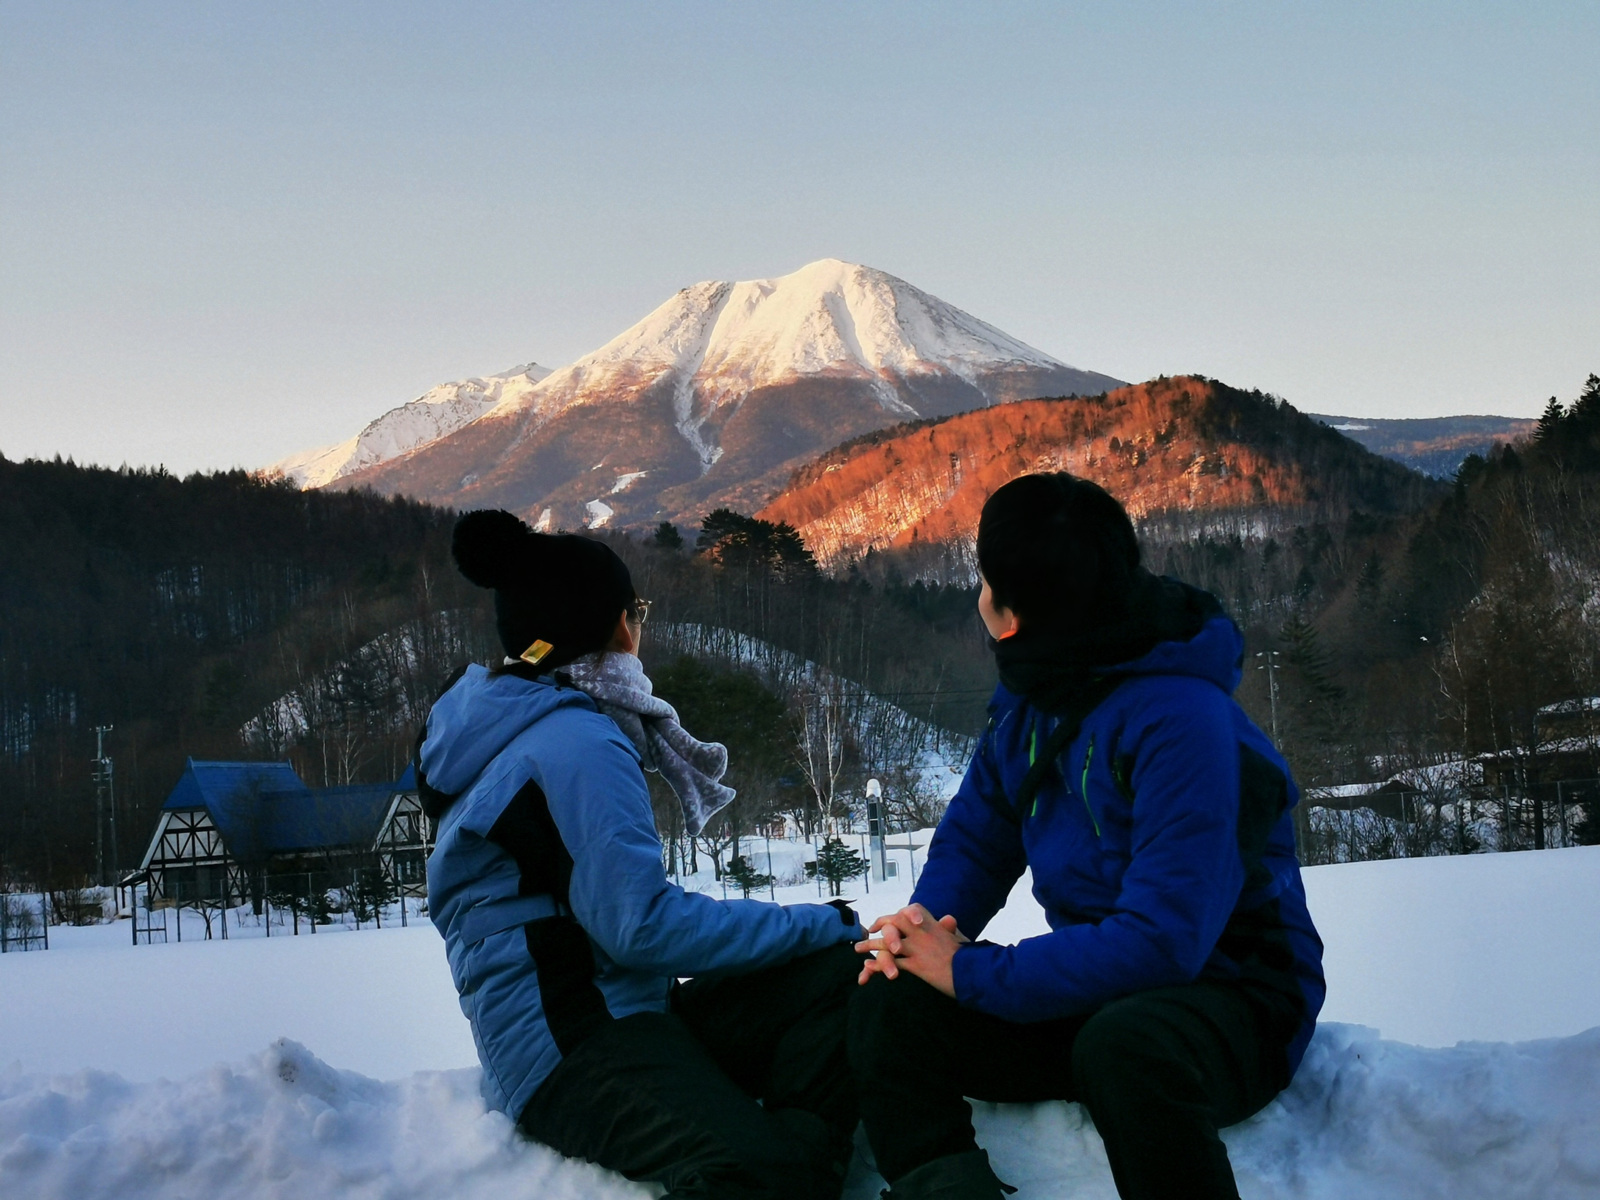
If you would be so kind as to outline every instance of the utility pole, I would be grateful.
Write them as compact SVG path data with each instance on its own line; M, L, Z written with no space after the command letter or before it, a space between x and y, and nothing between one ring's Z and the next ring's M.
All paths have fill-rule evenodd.
M104 737L114 729L111 725L95 726L97 738L97 753L91 764L96 797L96 881L101 886L106 886L105 828L108 811L110 816L110 837L113 872L117 870L117 864L113 768L112 759L104 753Z
M1274 650L1255 653L1256 658L1266 660L1263 664L1257 666L1256 670L1266 670L1268 674L1269 688L1270 716L1273 742L1275 746L1279 740L1278 711L1278 687L1276 679L1277 660L1281 652Z
M1276 675L1279 666L1278 662L1281 652L1274 650L1256 652L1255 657L1264 661L1255 668L1268 673L1271 732L1273 745L1282 753L1280 742L1278 712L1278 685ZM1293 831L1296 852L1303 862L1310 840L1309 810L1302 804L1294 808Z
M886 862L885 839L887 831L883 808L880 781L872 777L865 784L868 832L869 837L870 879L883 883L886 878Z

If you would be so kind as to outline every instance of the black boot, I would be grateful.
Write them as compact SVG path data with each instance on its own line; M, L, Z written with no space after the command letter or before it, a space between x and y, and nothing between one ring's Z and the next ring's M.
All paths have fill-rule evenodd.
M1016 1189L1000 1181L990 1167L986 1151L975 1149L932 1160L912 1170L891 1184L891 1188L881 1193L886 1200L1002 1200L1002 1196L1014 1193Z

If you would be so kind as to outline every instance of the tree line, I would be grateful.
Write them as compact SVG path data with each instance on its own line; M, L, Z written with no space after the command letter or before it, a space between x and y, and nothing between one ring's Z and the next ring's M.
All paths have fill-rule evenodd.
M185 758L289 757L305 780L319 786L396 778L408 755L410 730L394 720L398 685L411 712L443 681L436 660L485 657L492 633L472 588L459 579L448 558L451 514L423 505L364 494L306 493L238 471L177 477L162 470L106 470L60 461L0 461L0 869L43 886L64 887L83 880L95 862L94 726L112 726L104 745L113 762L117 844L107 848L106 867L136 865ZM244 726L296 689L312 698L292 736L272 745L252 745ZM358 649L408 625L404 663L357 659ZM352 665L318 690L305 690L340 662Z

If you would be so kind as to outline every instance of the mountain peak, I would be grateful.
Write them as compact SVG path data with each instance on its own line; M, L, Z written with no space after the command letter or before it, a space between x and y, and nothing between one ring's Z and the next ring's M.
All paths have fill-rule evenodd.
M884 271L826 257L784 276L744 281L704 281L684 288L624 333L555 374L528 401L544 416L552 415L608 377L671 372L709 400L709 409L739 401L753 390L812 375L878 380L880 399L887 410L910 416L916 410L896 394L893 377L953 375L972 384L984 372L1020 368L1059 370L1067 364Z
M552 527L631 527L668 520L697 520L711 506L759 507L803 461L841 440L914 418L943 416L1025 397L1100 394L1120 381L1074 368L885 271L829 257L784 275L743 281L707 280L683 288L608 343L531 386L506 387L494 407L455 432L340 479L340 486L369 486L462 506L504 506Z

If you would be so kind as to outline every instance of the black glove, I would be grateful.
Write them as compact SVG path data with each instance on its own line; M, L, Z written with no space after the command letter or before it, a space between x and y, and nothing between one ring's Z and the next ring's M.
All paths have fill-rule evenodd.
M853 909L843 899L834 899L826 902L828 906L833 908L840 913L845 926L850 928L861 926L861 922Z

